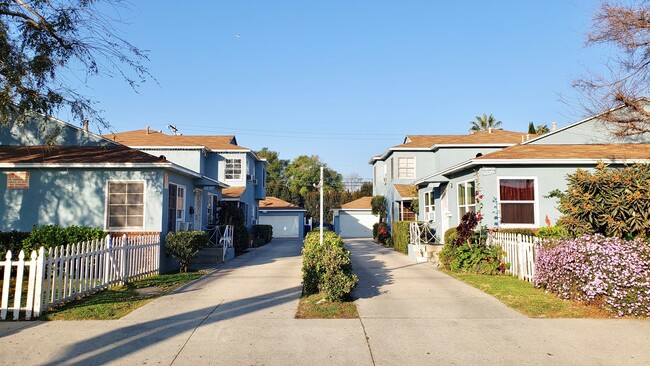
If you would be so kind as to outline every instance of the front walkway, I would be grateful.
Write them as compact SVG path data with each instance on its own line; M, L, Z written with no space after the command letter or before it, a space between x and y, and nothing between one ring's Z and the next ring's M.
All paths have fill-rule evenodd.
M650 321L630 320L539 320L529 319L511 310L489 296L439 272L430 264L414 264L406 256L364 240L348 240L347 245L352 250L355 272L360 276L360 285L355 291L361 318L349 320L298 320L294 318L300 292L301 273L300 240L277 240L224 264L216 271L174 294L162 297L119 320L72 322L0 322L0 363L11 365L57 364L88 365L104 364L221 365L418 365L453 364L461 365L504 364L650 364Z

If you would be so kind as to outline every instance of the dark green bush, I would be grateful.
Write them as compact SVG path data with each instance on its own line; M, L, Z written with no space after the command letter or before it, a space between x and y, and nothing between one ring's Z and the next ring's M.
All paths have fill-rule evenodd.
M408 255L408 248L410 232L409 227L411 221L394 221L392 228L393 235L392 235L394 250Z
M252 225L252 231L253 241L258 245L263 245L267 243L271 242L273 235L273 227L270 225Z
M233 233L233 243L236 253L241 253L248 249L251 241L250 233L248 230L245 217L241 207L237 207L237 204L232 202L219 202L220 208L218 224L223 225L233 225L234 228Z
M559 226L542 227L537 230L536 235L537 237L542 238L566 239L570 238L569 232L564 227L557 225Z
M208 237L206 233L202 231L186 231L182 232L169 232L165 239L165 250L178 261L180 265L180 273L187 272L188 267L192 259L196 256L197 252L206 246L208 242Z
M323 245L319 241L319 232L313 231L308 233L304 241L303 254L303 294L307 295L317 293L322 293L327 300L334 301L340 301L348 297L355 286L358 280L357 276L352 273L352 266L350 258L350 252L345 249L343 240L331 231L324 231L323 236Z
M11 250L12 254L12 257L17 258L20 251L23 247L22 245L22 241L29 236L29 232L10 231L12 232L0 232L0 260L4 260L7 251ZM25 253L28 255L30 253Z
M373 237L373 239L377 240L378 239L379 227L380 224L378 222L374 224L373 225L372 231Z
M107 234L100 228L94 228L79 226L72 226L64 228L57 225L46 225L39 228L36 225L26 238L22 241L23 251L28 252L33 250L37 250L42 246L48 248L77 243L92 240L103 239Z

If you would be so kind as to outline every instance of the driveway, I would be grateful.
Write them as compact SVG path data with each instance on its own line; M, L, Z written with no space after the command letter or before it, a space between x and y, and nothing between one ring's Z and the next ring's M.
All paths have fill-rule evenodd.
M300 294L301 271L300 240L275 240L271 243L245 254L219 267L216 271L170 295L162 297L119 320L66 322L0 322L0 365L94 365L98 364L227 365L424 365L447 364L458 365L507 364L650 364L650 320L543 320L529 319L506 307L491 297L439 272L430 264L414 264L406 256L364 240L348 240L347 245L352 251L355 271L361 279L355 294L361 318L348 320L297 320L294 316Z

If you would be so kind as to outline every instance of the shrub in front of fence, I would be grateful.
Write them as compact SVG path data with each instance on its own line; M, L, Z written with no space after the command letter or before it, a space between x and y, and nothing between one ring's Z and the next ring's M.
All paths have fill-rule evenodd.
M180 266L180 272L182 273L186 272L191 261L201 249L208 245L208 237L206 233L202 231L188 231L184 232L172 232L168 233L165 239L165 250L179 262Z
M536 236L539 229L527 228L498 228L497 230L498 232L507 233L517 234L529 236Z
M650 243L641 239L627 240L597 235L587 235L574 239L544 242L538 252L536 262L536 271L533 283L536 287L545 289L565 299L570 299L603 305L617 315L650 316Z
M254 245L257 246L263 245L268 243L272 241L273 235L273 227L270 225L252 225L252 233Z
M411 221L394 221L392 228L392 235L394 250L400 252L404 254L408 254L408 248L410 233L410 225Z
M96 228L73 225L65 228L57 225L46 225L39 228L35 225L28 237L23 240L22 245L26 253L33 250L37 250L42 246L48 248L57 247L73 243L85 242L92 240L99 240L105 237L106 233L100 228Z
M29 236L29 232L10 231L12 232L0 232L0 260L4 259L5 253L11 251L14 259L18 259L18 254L23 247L22 241Z
M567 239L571 237L567 229L559 225L555 225L557 226L542 227L538 229L535 235L536 237L544 239Z
M357 276L352 273L352 266L350 258L350 252L345 249L343 240L337 235L330 231L324 231L323 236L323 244L319 244L319 231L313 231L308 233L304 241L304 246L302 251L303 257L303 264L302 268L303 276L303 294L306 295L318 293L322 293L327 300L334 301L346 300L358 281Z

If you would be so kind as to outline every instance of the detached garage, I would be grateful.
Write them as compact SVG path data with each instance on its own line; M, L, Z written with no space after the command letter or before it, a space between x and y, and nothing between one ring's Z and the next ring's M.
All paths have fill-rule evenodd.
M259 202L259 224L270 225L273 227L273 238L304 238L304 220L306 210L283 200L270 196Z
M334 215L334 224L336 233L343 238L372 238L372 226L379 221L379 218L371 213L371 197L363 197L343 205L337 209L333 209Z

